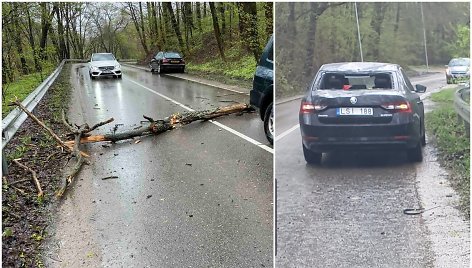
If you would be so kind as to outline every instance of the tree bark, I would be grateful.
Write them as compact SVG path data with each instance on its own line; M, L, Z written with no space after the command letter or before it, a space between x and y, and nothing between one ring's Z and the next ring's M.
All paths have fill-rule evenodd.
M265 2L264 7L264 11L266 22L266 35L269 36L273 33L273 7L274 3L272 2Z
M164 5L168 12L171 22L173 28L178 40L180 48L182 52L185 52L185 47L180 30L173 12L172 6L171 2L163 2L162 4Z
M221 37L221 34L219 29L218 20L216 12L214 3L213 2L209 2L210 10L212 17L214 32L220 54L221 57L223 61L227 61L226 60L224 53L223 41Z
M239 7L240 27L241 36L241 40L245 40L245 47L248 51L248 52L252 53L254 57L256 62L258 61L260 56L262 53L262 48L260 47L258 35L257 24L257 4L254 2L238 2Z

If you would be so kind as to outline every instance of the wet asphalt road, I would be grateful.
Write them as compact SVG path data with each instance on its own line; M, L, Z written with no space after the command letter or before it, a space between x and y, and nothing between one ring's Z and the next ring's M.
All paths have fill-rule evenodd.
M277 267L432 267L434 263L434 256L426 227L421 216L408 216L403 214L403 209L420 207L421 201L417 191L416 181L417 169L421 164L408 163L404 154L391 152L347 153L336 153L324 154L321 166L311 166L306 164L303 155L299 128L297 128L300 99L276 105L276 171L275 175L277 182L277 254L275 262ZM428 95L446 84L443 73L412 79L413 84L420 83L427 86ZM431 107L425 103L426 111Z
M60 208L54 236L49 244L48 267L268 267L272 266L273 235L272 211L273 171L273 156L271 152L242 138L246 136L267 146L261 119L255 114L233 115L217 119L224 126L197 122L154 137L140 138L140 142L128 141L112 144L107 149L99 144L88 145L85 150L91 154L91 165L84 168ZM197 110L229 105L234 101L248 103L249 96L123 66L123 80L107 78L90 81L86 69L74 64L72 82L76 85L69 114L72 122L93 124L111 117L115 119L111 126L102 127L97 133L111 132L114 124L122 124L117 131L138 127L144 114L155 119L163 118L173 113L186 111L184 106ZM224 125L242 134L238 136L226 130ZM108 176L118 176L118 179L100 180Z

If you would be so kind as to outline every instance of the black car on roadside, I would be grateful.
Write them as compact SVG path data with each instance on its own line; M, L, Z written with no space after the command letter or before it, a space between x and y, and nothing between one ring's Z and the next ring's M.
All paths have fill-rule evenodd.
M381 149L394 150L400 149L406 151L408 159L413 162L422 162L422 148L425 144L424 109L422 101L417 93L425 92L426 87L421 85L413 86L402 68L398 64L363 62L325 64L321 67L313 80L301 102L299 118L304 156L308 164L320 164L323 153L332 151Z
M257 66L256 69L253 80L253 88L250 92L250 104L259 109L261 118L264 122L264 130L267 138L271 144L273 144L274 134L274 124L273 101L273 67L274 63L273 58L273 38L272 36L264 49Z
M168 51L161 51L156 53L154 57L151 60L149 64L152 73L153 72L162 73L166 71L176 71L184 73L185 69L185 62L183 58L180 53L176 52Z

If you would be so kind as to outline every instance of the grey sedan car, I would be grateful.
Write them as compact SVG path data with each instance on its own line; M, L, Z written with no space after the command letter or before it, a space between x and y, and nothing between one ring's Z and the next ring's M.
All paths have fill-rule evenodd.
M426 91L426 87L421 85L413 86L401 67L395 64L366 62L351 62L327 64L322 66L314 78L301 102L299 118L304 156L307 162L313 164L320 164L324 152L348 150L406 150L409 161L422 162L422 147L425 143L424 106L418 94Z

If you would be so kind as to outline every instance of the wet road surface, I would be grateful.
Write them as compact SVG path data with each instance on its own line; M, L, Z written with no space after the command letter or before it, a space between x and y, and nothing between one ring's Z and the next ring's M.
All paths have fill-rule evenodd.
M275 262L277 267L435 267L435 258L428 229L422 216L408 216L402 213L404 209L423 207L422 201L418 193L418 169L422 170L422 177L433 176L420 167L425 164L414 164L407 162L405 154L390 152L357 152L324 154L321 166L307 165L303 156L298 119L300 99L276 104L276 147L275 172L277 195L277 254ZM436 74L412 79L413 84L420 83L428 87L425 98L445 84L444 74ZM426 160L431 158L429 149L424 151ZM430 104L425 103L425 110L431 109Z
M272 267L272 198L272 153L263 133L262 120L255 114L234 115L218 118L216 124L197 122L154 137L139 138L141 142L126 141L104 147L100 144L88 145L85 150L91 154L91 165L84 168L66 199L60 207L54 236L49 244L48 267ZM69 115L72 122L93 124L112 117L116 120L109 126L102 127L97 133L111 132L114 124L122 124L117 131L138 127L144 114L158 120L176 112L181 112L191 109L199 110L228 105L234 102L249 102L248 96L162 75L155 74L123 66L123 80L109 78L90 80L86 69L74 64L72 82L75 86ZM100 180L108 176L118 176L118 179Z

